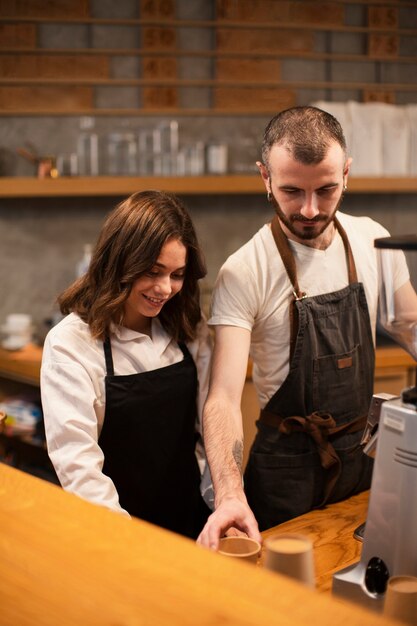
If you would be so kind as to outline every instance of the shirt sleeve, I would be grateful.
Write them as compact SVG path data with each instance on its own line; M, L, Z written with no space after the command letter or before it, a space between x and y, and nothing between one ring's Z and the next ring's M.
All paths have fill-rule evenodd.
M210 509L214 510L214 493L211 476L205 452L202 435L202 414L208 391L212 352L212 338L206 320L202 319L198 326L196 340L188 345L189 349L197 368L198 383L197 412L196 430L199 435L196 445L196 456L200 471L201 477L200 491L204 500Z
M247 265L236 259L229 258L220 271L213 292L211 308L211 316L208 322L211 325L227 325L240 327L251 331L255 320L258 306L256 300L260 290L254 275L249 269Z
M60 350L55 341L53 347L47 339L44 349L44 354L41 371L41 392L48 452L62 486L66 490L94 503L104 506L123 514L130 516L120 505L118 495L114 484L111 479L102 472L104 456L98 442L97 398L91 378L83 365L77 361L76 355L69 349Z

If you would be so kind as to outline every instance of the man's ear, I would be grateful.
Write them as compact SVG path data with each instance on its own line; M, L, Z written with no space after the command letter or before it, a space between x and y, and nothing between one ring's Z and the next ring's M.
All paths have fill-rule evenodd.
M257 160L256 164L258 168L266 188L267 192L271 192L270 185L270 178L268 170L265 165L261 162Z
M351 166L353 160L352 157L349 157L346 161L344 166L343 173L343 183L346 188L347 186L347 182Z

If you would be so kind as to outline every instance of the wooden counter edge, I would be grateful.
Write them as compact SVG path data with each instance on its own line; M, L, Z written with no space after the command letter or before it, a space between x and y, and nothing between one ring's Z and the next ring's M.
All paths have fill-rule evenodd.
M0 569L3 573L1 588L1 626L30 626L35 623L40 626L87 624L94 626L153 623L163 626L192 626L225 623L237 625L322 626L339 625L354 626L391 624L395 623L354 605L310 590L298 583L254 566L223 557L197 546L193 542L136 519L132 520L84 501L55 486L0 463L0 522L3 529L0 553Z

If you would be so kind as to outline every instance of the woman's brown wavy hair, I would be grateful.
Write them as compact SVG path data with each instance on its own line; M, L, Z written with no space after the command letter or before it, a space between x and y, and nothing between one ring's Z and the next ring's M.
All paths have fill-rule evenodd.
M64 315L74 311L88 324L93 337L103 339L110 331L111 322L119 323L123 316L124 306L135 280L154 266L165 243L172 238L180 240L187 250L187 261L183 288L164 305L158 317L166 330L176 340L189 340L195 337L196 327L201 318L200 299L198 280L206 275L205 263L190 216L178 198L170 194L158 191L137 192L118 205L108 216L103 225L93 252L88 272L67 288L58 298L61 311Z

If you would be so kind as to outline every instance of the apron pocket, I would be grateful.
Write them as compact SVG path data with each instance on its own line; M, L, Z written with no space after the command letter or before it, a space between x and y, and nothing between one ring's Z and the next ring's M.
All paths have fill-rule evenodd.
M313 360L313 402L314 410L327 411L332 415L338 424L342 424L367 413L368 409L369 397L365 398L364 375L361 359L361 353L360 346L358 345L348 352L318 357Z
M320 500L322 477L322 470L317 452L311 452L299 454L268 454L252 451L247 466L244 478L244 485L249 504L252 509L259 525L261 531L309 511Z

